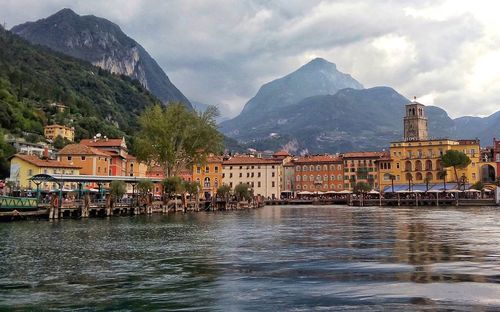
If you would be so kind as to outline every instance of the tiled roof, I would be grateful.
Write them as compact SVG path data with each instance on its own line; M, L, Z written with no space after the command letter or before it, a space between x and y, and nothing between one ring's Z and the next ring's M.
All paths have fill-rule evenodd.
M59 151L58 155L94 155L108 157L110 156L106 153L96 148L95 148L81 144L69 144Z
M15 155L11 157L17 157L21 159L38 167L52 168L56 168L81 169L81 167L73 165L64 165L60 162L55 160L47 159L41 159L36 156L32 155L16 154Z
M331 155L316 155L312 156L308 156L300 157L295 160L294 159L294 163L299 164L320 163L324 163L341 162L341 158Z
M281 164L281 160L272 159L262 158L247 156L235 156L231 158L223 161L223 165L245 165L258 164L256 165L263 164Z
M287 152L283 150L279 151L278 151L273 154L273 156L289 156L291 155Z
M379 158L385 155L385 153L383 152L346 152L348 153L344 153L343 156L345 158Z
M82 139L79 144L83 144L88 146L97 147L117 147L122 145L123 140L122 138L119 138L115 139L101 139L94 141L96 140L90 139Z
M207 158L207 162L210 163L221 163L223 160L224 159L220 156L208 156Z

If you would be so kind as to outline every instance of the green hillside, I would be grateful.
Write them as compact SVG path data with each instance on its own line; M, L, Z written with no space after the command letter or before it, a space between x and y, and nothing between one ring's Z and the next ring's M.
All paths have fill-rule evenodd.
M21 136L30 133L43 135L43 125L57 122L76 127L76 139L91 137L97 133L101 133L110 137L114 137L133 133L137 126L136 118L145 107L158 101L137 82L127 77L114 75L85 62L53 52L45 48L31 45L19 37L1 28L0 30L0 125L6 132ZM50 105L55 102L64 104L67 108L61 113L54 105Z

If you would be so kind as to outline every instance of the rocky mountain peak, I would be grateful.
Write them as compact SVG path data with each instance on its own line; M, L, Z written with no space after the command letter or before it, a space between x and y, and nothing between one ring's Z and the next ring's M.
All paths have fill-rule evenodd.
M89 62L113 73L128 76L138 81L164 103L173 102L183 102L188 108L192 109L191 103L171 82L167 76L155 61L142 46L122 32L119 26L106 19L90 15L81 16L70 9L66 8L44 19L19 25L12 28L13 32L32 43L46 46L54 50Z

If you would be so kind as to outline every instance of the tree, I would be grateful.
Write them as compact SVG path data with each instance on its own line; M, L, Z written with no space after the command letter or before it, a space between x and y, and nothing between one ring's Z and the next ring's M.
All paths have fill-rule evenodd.
M137 189L139 193L143 195L147 194L153 190L154 188L154 183L150 180L142 180L137 183Z
M9 174L10 166L8 158L11 156L15 153L15 149L9 144L4 141L4 137L3 133L0 128L0 178L4 178L8 176Z
M424 181L426 185L426 193L429 189L429 184L432 180L432 179L426 176L424 179Z
M192 167L195 163L204 163L208 155L222 152L223 136L218 132L215 118L219 115L216 107L210 107L202 113L187 110L185 106L179 103L173 103L166 108L156 105L147 108L139 119L140 131L134 139L136 153L139 160L151 165L158 165L162 167L166 177L174 176L180 169Z
M226 201L227 201L231 194L231 190L232 191L230 186L226 184L224 184L220 186L219 187L217 190L217 196L224 199Z
M126 186L124 182L122 181L112 181L110 184L110 194L114 201L115 200L116 201L118 199L123 197L123 196L126 192Z
M239 201L244 200L250 200L253 196L253 190L248 184L244 183L240 184L238 184L234 189L234 193L236 197Z
M191 195L191 199L195 198L197 206L198 208L199 198L200 184L195 181L183 181L184 187L185 190Z
M471 162L471 160L467 155L462 152L454 150L448 150L445 154L441 156L442 163L445 168L452 167L453 167L455 178L455 182L459 183L458 172L457 174L457 169L463 169L467 167Z
M162 181L163 189L164 194L166 194L168 198L169 197L177 192L179 188L179 186L182 182L181 178L176 176L172 176L174 177L169 177L165 179Z
M58 135L54 140L53 143L54 148L59 150L63 148L71 142L65 138L62 138L62 137Z
M391 181L391 185L392 193L394 193L394 181L396 178L397 177L393 174L389 174L389 178Z
M472 185L471 188L472 189L478 190L482 190L484 187L484 183L480 181L478 181Z
M369 192L372 188L370 184L366 182L360 181L356 183L354 187L354 193L358 193L357 194Z

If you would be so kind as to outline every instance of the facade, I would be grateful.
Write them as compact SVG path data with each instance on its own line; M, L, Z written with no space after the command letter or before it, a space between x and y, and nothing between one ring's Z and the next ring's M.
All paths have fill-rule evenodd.
M344 182L344 188L347 190L353 190L357 182L367 182L374 189L379 189L379 181L378 162L388 156L383 152L350 152L343 154Z
M55 158L56 154L55 150L49 145L45 143L33 143L27 142L23 139L15 138L16 139L10 138L5 141L14 147L17 153L30 155L34 155L42 157L46 154L52 158L53 157Z
M74 128L70 127L72 128L62 125L55 124L53 125L49 125L45 126L44 131L44 135L46 139L54 141L57 136L59 136L64 139L66 139L72 142L74 141L74 136L75 132Z
M90 146L106 152L111 156L111 160L109 168L109 175L114 176L127 176L127 158L128 152L126 143L124 138L110 139L106 137L96 137L92 139L85 139L81 140L80 144Z
M493 160L496 164L496 178L500 177L500 141L497 141L495 137L493 140L493 155L494 159Z
M146 177L148 168L146 164L137 161L136 157L135 157L131 155L127 155L126 158L126 175L129 176L142 177Z
M293 160L283 165L283 181L281 187L281 191L289 194L284 194L286 195L293 193L292 194L296 192L295 169L295 165Z
M293 161L294 166L295 186L296 191L307 191L311 192L320 191L324 192L329 191L340 191L344 189L343 163L340 157L329 155L319 155L317 156L311 156L299 157Z
M448 150L455 150L463 152L471 159L471 164L465 169L458 170L459 180L465 175L465 182L471 184L477 182L480 177L479 173L480 161L480 147L479 140L462 140L437 139L411 142L404 141L391 143L390 152L392 161L390 167L386 168L380 168L381 182L382 187L391 185L390 174L395 176L395 184L432 184L443 183L443 175L441 171L446 171L446 182L457 182L461 183L464 181L456 181L453 168L443 168L441 161L441 156Z
M109 175L109 169L111 158L108 154L100 150L81 144L69 144L59 151L58 156L58 161L65 165L74 165L80 167L80 174L85 175L96 175L105 176Z
M40 159L39 157L32 155L17 154L11 157L10 162L11 166L10 171L10 176L9 180L15 182L17 187L23 189L36 189L36 185L28 179L37 174L72 174L76 175L80 174L80 166L64 164L59 161L48 159ZM44 190L57 189L57 184L44 182L40 187L40 189Z
M249 156L235 156L223 161L222 166L222 174L223 183L230 186L233 190L236 185L245 183L254 189L254 195L269 198L279 198L281 191L280 179L281 177L283 162L279 159L268 159Z
M198 164L193 166L192 177L192 181L196 181L200 186L201 194L203 194L206 199L216 196L215 195L219 186L222 185L223 174L222 165L223 161L222 157L218 156L208 156L205 164Z

